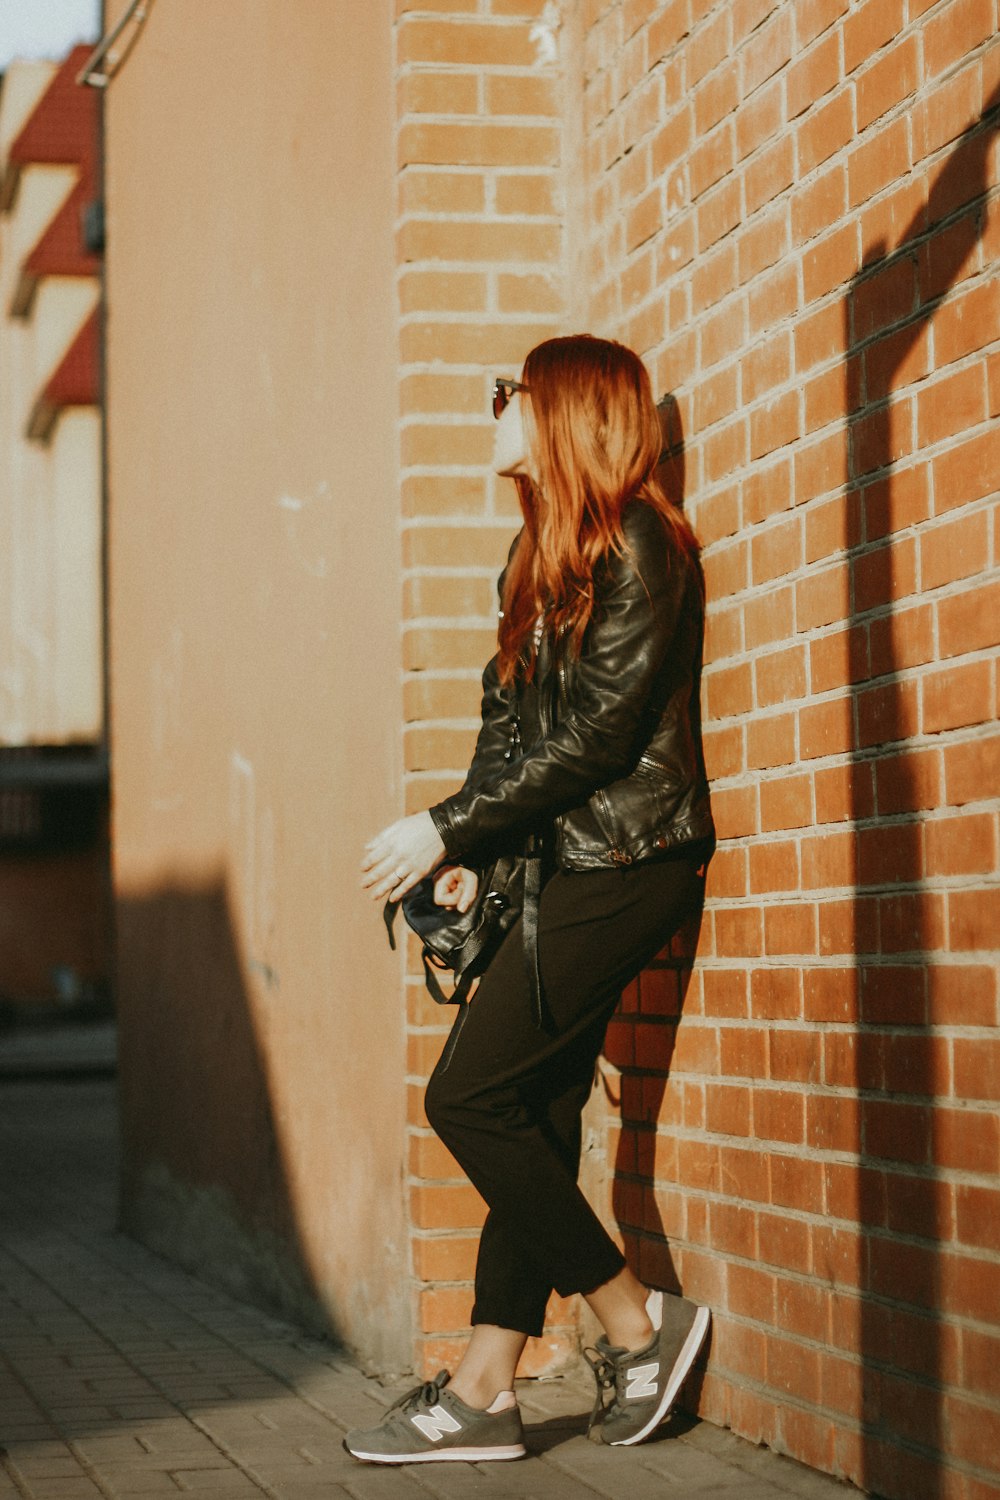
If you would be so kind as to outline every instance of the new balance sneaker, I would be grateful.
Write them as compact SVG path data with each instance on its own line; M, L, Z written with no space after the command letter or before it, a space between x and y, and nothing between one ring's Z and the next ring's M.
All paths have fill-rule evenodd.
M652 1291L645 1306L655 1331L647 1346L635 1352L615 1347L599 1337L593 1350L584 1351L597 1380L597 1395L588 1434L593 1441L621 1446L641 1443L666 1419L692 1366L709 1328L710 1310L683 1298ZM605 1392L614 1389L614 1398L605 1406Z
M418 1386L398 1399L373 1429L349 1431L343 1445L358 1460L375 1463L396 1464L436 1461L457 1461L474 1462L514 1459L525 1456L521 1418L513 1391L502 1392L487 1410L471 1409L447 1388L449 1373L443 1370L431 1381Z

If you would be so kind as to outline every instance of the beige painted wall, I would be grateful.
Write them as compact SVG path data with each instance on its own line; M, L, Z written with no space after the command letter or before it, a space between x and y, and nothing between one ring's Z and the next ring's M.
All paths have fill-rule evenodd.
M412 1351L402 1175L405 1064L400 970L356 884L362 841L401 804L395 330L389 5L319 1L247 0L238 9L174 0L154 7L136 47L107 92L111 706L115 866L119 911L126 1224L151 1243L240 1291L329 1326L380 1368L406 1367Z

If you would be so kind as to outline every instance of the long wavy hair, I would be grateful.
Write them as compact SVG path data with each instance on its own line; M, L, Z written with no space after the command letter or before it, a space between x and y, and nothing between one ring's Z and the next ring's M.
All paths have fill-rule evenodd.
M655 474L664 443L649 378L640 358L622 344L586 334L549 339L530 351L523 366L525 424L530 437L535 477L515 476L525 527L507 570L499 631L499 675L508 684L520 670L530 679L534 670L536 622L542 614L560 649L578 655L595 607L595 572L606 558L626 552L621 516L627 503L637 499L653 507L665 520L668 536L682 553L697 554L697 541L680 507L669 499Z

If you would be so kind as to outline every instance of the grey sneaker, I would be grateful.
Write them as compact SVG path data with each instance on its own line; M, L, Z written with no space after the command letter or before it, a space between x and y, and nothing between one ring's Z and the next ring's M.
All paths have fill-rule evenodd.
M709 1329L710 1311L686 1299L652 1291L645 1306L654 1327L654 1335L645 1347L637 1351L615 1348L599 1337L593 1350L584 1351L597 1380L597 1395L588 1434L593 1441L620 1446L642 1443L668 1415ZM605 1391L614 1389L614 1398L608 1406L604 1404Z
M349 1431L343 1447L358 1460L376 1463L397 1464L436 1461L478 1462L521 1458L526 1452L519 1409L512 1392L502 1393L487 1411L471 1408L446 1388L450 1373L442 1369L433 1381L419 1385L398 1399L375 1428Z

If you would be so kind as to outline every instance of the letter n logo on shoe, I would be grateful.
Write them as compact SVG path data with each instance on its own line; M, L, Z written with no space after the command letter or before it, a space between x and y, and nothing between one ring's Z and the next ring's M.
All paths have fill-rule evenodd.
M462 1424L440 1405L430 1408L426 1414L419 1414L412 1416L411 1420L429 1441L438 1442L446 1434L461 1431Z
M627 1376L628 1383L625 1395L625 1399L638 1399L652 1397L657 1394L656 1382L659 1372L659 1362L635 1367L629 1370Z

